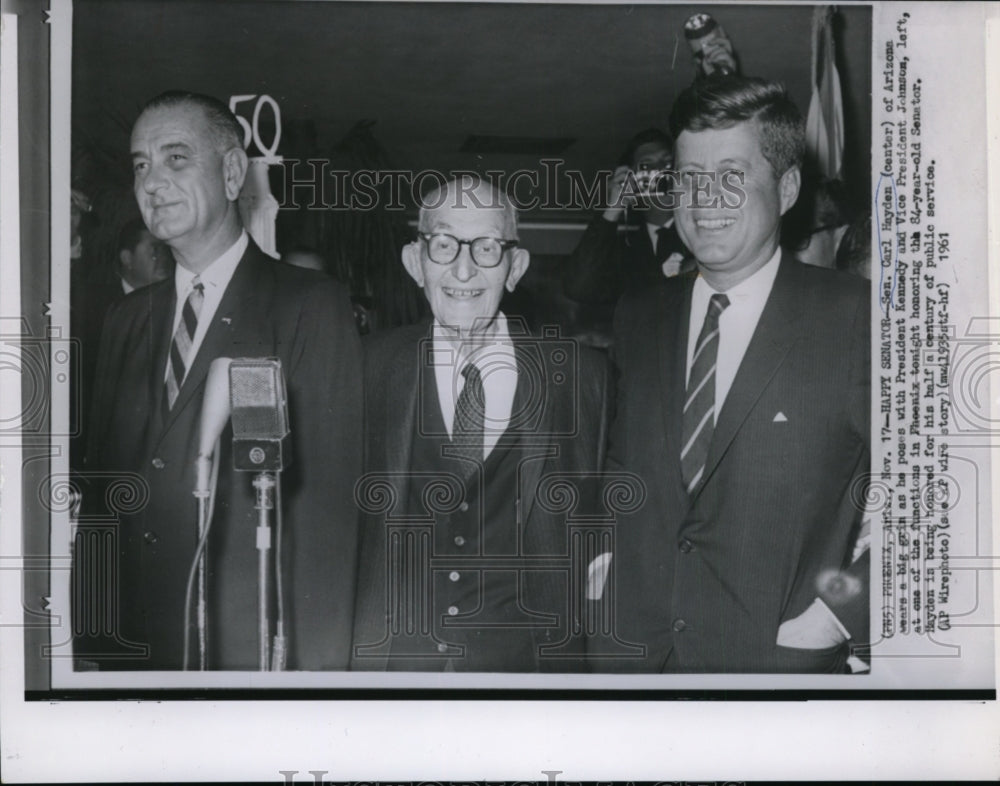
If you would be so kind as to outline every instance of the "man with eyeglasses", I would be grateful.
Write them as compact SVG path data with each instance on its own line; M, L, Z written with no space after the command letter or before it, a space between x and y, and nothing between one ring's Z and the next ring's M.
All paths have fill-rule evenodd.
M567 569L567 512L544 497L553 477L564 478L576 495L577 511L589 503L588 489L602 463L610 379L606 359L559 337L555 330L532 338L523 323L499 311L505 288L512 293L529 266L529 251L519 247L516 212L503 193L478 178L464 177L446 183L423 198L416 240L403 248L402 263L429 300L434 320L371 336L365 351L366 409L366 472L355 494L364 513L352 669L409 671L516 671L569 670L579 667L565 645L572 625Z

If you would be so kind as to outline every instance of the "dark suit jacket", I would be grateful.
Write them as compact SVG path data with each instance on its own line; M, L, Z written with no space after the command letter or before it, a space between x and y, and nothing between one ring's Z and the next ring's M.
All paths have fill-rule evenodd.
M658 260L644 221L637 226L630 226L620 233L618 222L610 222L598 214L590 223L568 262L564 276L564 292L574 301L591 304L614 304L624 293L640 291L663 280L662 264ZM689 253L677 233L675 223L670 226L669 249L688 258Z
M838 570L848 562L861 513L863 477L869 470L869 307L867 282L844 274L805 266L787 255L782 258L773 289L717 421L701 488L688 500L680 478L681 427L692 280L678 279L620 303L616 318L616 362L619 368L618 410L612 432L611 463L638 473L646 483L649 498L641 509L620 521L614 559L618 566L613 599L619 637L645 646L645 658L599 664L602 669L738 672L836 670L842 651L791 650L775 646L779 624L802 613L818 595L817 578L824 569Z
M82 469L86 445L86 417L89 412L102 326L106 315L112 305L125 296L120 277L109 271L102 269L88 271L89 275L74 268L71 274L71 311L70 315L71 337L76 340L79 352L73 383L70 388L71 398L71 433L76 435L71 441L71 467L75 470Z
M599 353L564 339L529 337L519 320L507 318L518 358L519 372L530 382L531 402L526 417L531 426L520 430L521 442L530 444L540 460L524 460L519 469L518 521L523 555L563 558L556 570L526 571L524 604L533 611L553 616L554 625L536 629L536 654L543 645L560 645L577 625L582 599L570 597L569 576L565 558L570 554L568 518L593 511L610 419L610 363ZM387 660L371 657L358 658L358 647L385 639L390 622L386 594L386 519L399 515L398 503L407 500L412 479L409 475L418 407L421 368L420 349L431 345L428 321L369 337L365 345L366 424L365 457L366 479L384 478L391 489L384 507L365 516L362 525L353 669L385 670ZM552 504L539 504L540 488L555 475L570 478L581 496L570 509L555 510ZM540 657L536 669L552 671L579 670L582 646L567 645L560 657Z
M192 493L204 384L211 361L217 357L276 357L281 359L287 384L293 463L281 476L284 501L283 566L286 624L289 628L289 669L334 669L347 667L356 565L356 519L351 494L360 470L361 430L360 344L345 291L331 279L268 259L251 241L231 280L172 409L164 415L164 375L176 298L173 278L131 294L112 308L105 325L97 371L84 490L85 511L119 518L116 531L117 585L111 591L119 616L111 638L149 646L145 657L102 661L103 668L181 668L185 585L196 542L196 503ZM209 668L257 669L257 561L252 473L234 472L231 453L232 430L228 426L221 437L220 466L209 553ZM106 490L100 472L122 477L138 489L137 498L124 505ZM79 648L89 656L107 654L107 643L80 639ZM79 583L86 574L78 552L76 590L100 596L101 588ZM97 580L113 568L101 567Z

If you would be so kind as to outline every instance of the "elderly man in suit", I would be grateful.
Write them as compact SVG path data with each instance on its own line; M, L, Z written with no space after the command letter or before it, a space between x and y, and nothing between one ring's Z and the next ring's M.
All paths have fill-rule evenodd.
M85 475L84 523L119 518L110 557L78 542L75 569L77 655L109 669L179 669L185 661L184 641L196 639L186 627L186 584L199 536L194 491L202 402L210 365L215 358L280 358L286 378L293 460L282 476L281 604L286 622L287 666L294 669L343 669L348 663L356 556L356 524L350 496L360 470L361 350L346 293L323 275L278 263L264 255L242 227L236 204L248 166L238 123L224 104L209 96L171 91L149 101L136 122L131 137L135 195L143 218L153 236L170 246L177 264L173 277L125 296L108 314L100 348ZM213 519L207 544L206 665L208 669L255 669L259 666L255 495L249 474L233 472L231 427L221 436ZM132 484L137 497L108 511L104 503L117 501L101 484L107 481ZM93 618L111 606L111 618Z
M798 197L804 141L802 118L779 84L728 75L709 78L683 91L671 112L677 167L687 188L676 211L679 233L698 261L698 278L672 280L621 302L616 315L616 362L620 369L617 416L612 431L611 462L640 474L649 490L645 506L619 523L615 553L616 579L603 589L602 602L612 603L619 637L642 648L642 657L598 662L597 669L686 672L835 672L843 669L852 620L834 614L852 608L864 615L868 604L857 601L864 582L839 572L848 566L861 517L860 502L869 462L869 302L866 282L837 272L806 266L779 249L780 219Z
M607 420L609 369L605 359L553 334L530 337L523 324L499 311L504 290L512 292L529 265L529 251L519 247L516 212L504 194L482 180L466 177L451 181L426 196L420 209L418 239L403 249L402 262L429 300L434 320L372 336L365 347L366 422L366 490L358 500L367 513L363 527L352 668L375 670L504 671L569 670L580 666L572 657L571 634L581 602L570 599L567 512L552 505L551 479L572 486L580 510L602 464ZM376 495L388 504L372 508Z

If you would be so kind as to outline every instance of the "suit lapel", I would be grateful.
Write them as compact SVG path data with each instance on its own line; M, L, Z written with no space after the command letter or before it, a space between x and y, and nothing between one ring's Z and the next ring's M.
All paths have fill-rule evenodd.
M388 376L388 388L386 392L382 428L386 429L386 466L392 474L400 505L406 505L408 490L408 476L411 465L412 443L417 434L416 413L419 396L422 389L421 374L433 374L433 368L428 362L431 348L430 331L422 324L413 329L409 329L394 356Z
M528 429L528 436L540 434L554 434L554 412L563 405L555 396L558 386L551 386L547 383L552 380L557 371L553 366L551 356L545 351L548 346L545 342L534 342L513 336L518 373L517 385L513 407L514 412L530 411L533 395L532 387L536 382L527 370L533 368L541 368L543 376L539 381L543 387L540 398L541 414L537 421L531 420ZM533 508L539 481L544 467L555 454L546 446L547 456L521 462L519 483L520 521L522 528L526 526ZM529 358L529 354L541 353L542 357ZM537 453L528 450L524 455L529 457Z
M680 458L682 434L682 414L685 397L686 381L687 348L692 294L694 278L688 278L676 287L672 287L665 293L655 334L659 343L658 364L660 384L657 389L665 393L659 402L666 431L667 458L665 467L667 486L676 496L675 503L680 510L688 504L688 496L684 490L681 474Z
M366 458L366 473L387 476L396 494L394 505L383 514L366 516L362 534L358 583L355 645L377 646L376 652L367 654L359 663L364 670L387 670L391 634L387 625L393 614L389 607L388 582L390 555L388 537L391 519L401 517L408 508L409 477L413 439L416 434L416 407L419 400L422 339L427 333L424 325L400 329L392 344L380 359L386 369L376 368L374 378L366 377L370 409L366 406L367 443L382 446Z
M718 417L707 460L701 490L717 467L737 433L797 339L799 332L796 325L802 311L801 290L796 285L799 272L793 259L783 254L773 286L749 345Z
M233 355L234 348L241 346L253 346L252 336L257 329L257 319L247 318L251 314L258 318L262 312L256 302L262 290L258 279L261 273L260 260L256 259L256 246L251 242L236 269L225 291L206 333L203 341L178 393L176 403L165 416L163 431L160 438L167 433L180 415L201 390L211 364L214 359ZM172 337L167 338L168 348Z
M149 399L152 404L151 417L155 425L151 433L160 433L164 422L165 404L165 380L167 359L172 339L173 318L176 301L176 290L172 277L154 292L150 302L151 317L150 328L151 332L152 370L149 380Z

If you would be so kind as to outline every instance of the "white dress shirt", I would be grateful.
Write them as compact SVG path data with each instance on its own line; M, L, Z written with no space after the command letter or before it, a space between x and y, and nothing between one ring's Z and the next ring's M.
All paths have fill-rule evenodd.
M779 247L768 262L751 276L725 292L729 299L729 305L721 314L719 320L719 343L715 376L715 416L716 422L757 325L772 288L780 264L781 251ZM718 293L710 287L700 274L693 286L687 349L686 382L689 378L692 359L705 318L711 296Z
M488 456L508 427L511 417L518 376L516 357L504 314L500 312L497 317L495 335L460 359L455 346L435 319L432 330L432 358L441 412L448 434L452 436L456 402L465 384L465 378L461 371L467 361L473 362L480 371L485 399L484 442L484 458Z
M197 276L203 285L203 293L204 297L189 357L185 359L186 368L190 368L198 352L227 287L248 245L248 235L244 230L235 243ZM177 299L171 336L175 335L182 318L182 311L185 303L193 288L193 282L196 275L180 265L175 265L175 284ZM169 367L169 357L164 372L164 379L166 380Z

